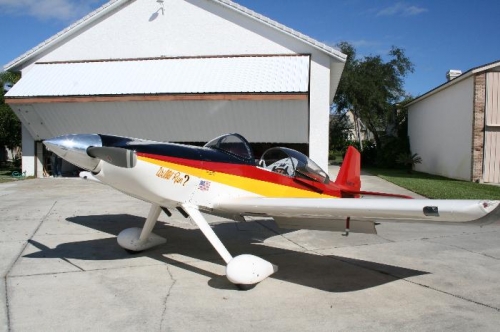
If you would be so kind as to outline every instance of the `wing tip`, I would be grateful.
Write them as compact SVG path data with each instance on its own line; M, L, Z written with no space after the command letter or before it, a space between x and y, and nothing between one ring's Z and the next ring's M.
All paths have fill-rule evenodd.
M491 200L487 201L482 201L480 202L481 206L485 212L486 213L484 216L470 222L473 223L478 224L482 226L492 224L500 220L500 201L496 200Z

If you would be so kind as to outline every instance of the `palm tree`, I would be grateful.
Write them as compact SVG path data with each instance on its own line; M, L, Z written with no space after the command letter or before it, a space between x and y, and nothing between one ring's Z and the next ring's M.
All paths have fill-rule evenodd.
M411 174L416 164L420 164L422 161L422 159L417 153L413 154L410 153L406 154L402 153L397 157L396 162L396 163L401 164L407 167L408 169L408 173L410 173Z

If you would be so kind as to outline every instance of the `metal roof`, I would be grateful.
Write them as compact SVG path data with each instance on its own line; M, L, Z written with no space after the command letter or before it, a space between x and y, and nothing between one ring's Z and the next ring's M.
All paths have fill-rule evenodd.
M132 0L112 0L102 6L76 22L13 60L4 66L5 71L10 70L24 63L54 45L84 28L93 22ZM324 43L318 41L271 19L236 3L229 0L209 0L235 11L245 16L262 23L270 27L295 38L325 53L339 61L346 62L347 56L336 49Z
M37 63L5 96L12 98L58 96L138 95L165 94L242 93L307 93L309 86L309 55L283 56L255 56L151 59L81 62L51 63Z

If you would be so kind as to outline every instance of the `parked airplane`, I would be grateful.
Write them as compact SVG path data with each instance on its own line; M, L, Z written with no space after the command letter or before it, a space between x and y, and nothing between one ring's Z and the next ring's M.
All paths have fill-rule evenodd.
M80 173L82 177L101 182L129 195L151 203L151 207L143 228L131 228L123 230L118 236L118 244L127 250L140 251L165 243L165 239L151 232L162 210L171 217L170 209L176 209L186 218L192 219L226 263L226 276L233 283L240 286L246 286L258 283L277 271L277 267L265 260L256 256L245 254L233 257L214 232L201 212L241 221L250 216L272 217L280 227L334 230L356 231L375 233L374 219L466 222L484 217L499 207L499 201L477 200L420 200L405 196L361 191L360 172L360 154L354 147L349 148L336 180L332 181L326 172L305 155L289 148L275 147L267 150L257 162L248 141L239 134L227 134L216 138L201 147L98 134L77 134L57 137L43 141L47 148L69 162L88 171ZM361 195L388 196L384 198L358 199Z

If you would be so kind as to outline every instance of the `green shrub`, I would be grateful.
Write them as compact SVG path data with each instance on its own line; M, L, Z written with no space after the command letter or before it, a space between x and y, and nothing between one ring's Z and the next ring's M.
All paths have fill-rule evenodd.
M407 168L409 173L410 173L414 170L413 169L416 164L420 164L422 162L422 158L416 153L415 154L407 153L401 153L398 157L396 161L398 164L402 165L406 168Z
M408 137L402 138L395 137L391 136L385 136L382 141L382 148L377 151L376 163L374 164L378 167L389 168L400 168L404 166L397 162L398 157L402 154L406 155L410 153L409 141Z
M406 168L409 166L404 163L398 162L398 158L403 155L406 156L411 156L408 137L401 138L390 136L384 136L382 139L382 147L378 149L374 142L365 140L363 143L363 149L361 149L358 141L346 141L341 151L343 157L347 150L348 146L354 146L361 154L361 162L363 167L401 168Z
M18 156L16 156L13 161L12 164L16 169L20 169L22 164L22 159Z

